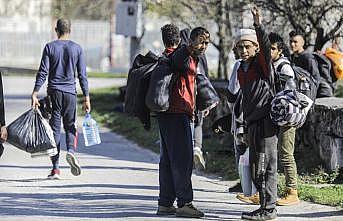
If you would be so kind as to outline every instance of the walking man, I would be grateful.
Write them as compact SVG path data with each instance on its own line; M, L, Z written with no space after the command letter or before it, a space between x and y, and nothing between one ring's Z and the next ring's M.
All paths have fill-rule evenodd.
M49 123L52 128L58 151L57 155L51 157L52 165L52 169L48 177L52 179L60 179L59 163L61 130L61 120L66 134L66 145L67 151L66 159L71 168L71 173L75 176L81 175L81 168L75 156L75 152L77 145L77 134L75 122L76 120L76 106L77 102L76 91L76 70L84 98L84 111L89 112L91 107L89 94L85 60L82 48L76 43L70 40L69 37L71 30L71 24L68 19L58 19L55 30L57 34L58 39L45 45L39 69L37 74L35 84L32 95L32 106L36 107L40 105L37 96L39 90L48 76L48 87L47 92L50 97L52 104L52 114Z

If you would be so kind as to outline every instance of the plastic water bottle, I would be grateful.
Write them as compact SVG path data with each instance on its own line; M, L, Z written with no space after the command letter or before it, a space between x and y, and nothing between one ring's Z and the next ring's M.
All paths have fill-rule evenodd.
M83 123L83 133L85 142L85 146L90 146L94 145L99 144L101 143L99 131L96 121L91 117L90 113L86 113Z

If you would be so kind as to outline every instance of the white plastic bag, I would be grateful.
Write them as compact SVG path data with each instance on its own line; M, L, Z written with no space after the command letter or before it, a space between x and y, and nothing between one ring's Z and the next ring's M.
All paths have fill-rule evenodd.
M249 159L249 148L246 148L246 149L245 153L240 156L239 163L238 168L239 166L239 175L243 192L244 195L246 196L250 196L256 193L256 189L255 186L252 181L251 174Z

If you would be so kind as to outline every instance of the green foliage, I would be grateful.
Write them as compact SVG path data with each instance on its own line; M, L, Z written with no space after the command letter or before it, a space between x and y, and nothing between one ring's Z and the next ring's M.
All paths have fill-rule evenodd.
M112 0L96 0L98 1L90 0L52 0L52 15L57 18L61 17L65 17L71 19L80 19L101 20L108 20L114 12L114 6Z
M88 72L87 75L88 77L95 78L127 78L127 73L114 73L98 72Z
M301 175L299 178L302 183L307 184L330 184L334 183L336 179L339 174L339 170L337 168L335 171L331 172L327 172L322 168L318 168L315 172L308 174Z

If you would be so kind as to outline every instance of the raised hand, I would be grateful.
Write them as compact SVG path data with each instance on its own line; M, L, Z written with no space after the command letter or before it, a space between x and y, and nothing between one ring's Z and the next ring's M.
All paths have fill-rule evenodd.
M254 24L257 25L261 25L261 15L260 10L256 7L258 6L253 6L251 10L251 12L253 16Z

